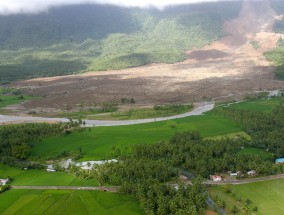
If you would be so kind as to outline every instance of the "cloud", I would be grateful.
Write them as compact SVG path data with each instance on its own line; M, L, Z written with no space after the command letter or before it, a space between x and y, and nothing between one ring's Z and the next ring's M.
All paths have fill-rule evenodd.
M45 11L49 9L50 7L68 5L81 4L88 3L107 4L111 4L128 7L143 7L154 6L160 8L162 8L169 5L184 4L203 2L213 2L218 0L0 0L0 14L5 14L28 13L35 13Z

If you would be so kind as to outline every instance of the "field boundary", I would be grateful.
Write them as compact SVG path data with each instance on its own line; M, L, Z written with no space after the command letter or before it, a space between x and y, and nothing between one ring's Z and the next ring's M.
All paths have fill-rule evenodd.
M118 192L120 186L93 186L95 187L87 186L89 187L81 186L11 186L12 189L17 189L38 190L82 190L97 191L114 192ZM219 185L234 184L232 185L245 184L259 182L271 180L282 179L284 178L284 174L277 174L279 175L268 176L259 178L255 178L242 180L228 180L216 182L210 181L206 181L202 182L202 184L207 185ZM177 186L177 184L169 184L172 186ZM191 184L190 180L187 184Z
M11 186L12 189L16 189L31 190L82 190L97 191L114 192L118 192L119 186L101 186L93 187L75 186Z

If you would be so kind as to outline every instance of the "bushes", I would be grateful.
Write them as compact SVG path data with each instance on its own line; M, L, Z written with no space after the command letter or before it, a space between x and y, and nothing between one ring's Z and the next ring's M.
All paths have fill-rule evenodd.
M276 66L275 75L276 78L284 80L284 65L282 65L277 67Z
M177 112L183 111L184 110L188 110L194 107L193 106L192 104L187 105L179 104L169 104L167 105L156 105L154 106L154 110L159 111Z
M47 123L37 124L26 124L20 125L4 126L0 128L0 162L12 166L16 166L22 168L28 167L31 168L41 168L41 165L32 162L26 161L29 157L31 148L32 148L35 140L49 136L61 134L69 130L74 127L78 126L77 123L69 122L71 123L46 124Z
M0 186L0 194L5 192L9 190L10 188L10 186L8 185L4 185Z
M284 40L281 38L279 38L278 43L278 47L275 49L271 51L265 53L266 58L274 63L275 67L276 65L275 72L275 77L278 79L284 79Z
M121 103L124 104L135 104L136 102L136 100L132 97L130 98L124 97L122 98L121 99Z

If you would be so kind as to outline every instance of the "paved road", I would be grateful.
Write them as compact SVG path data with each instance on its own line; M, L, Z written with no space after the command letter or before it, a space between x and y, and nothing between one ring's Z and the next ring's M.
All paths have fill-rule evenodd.
M152 122L164 121L173 119L184 118L189 116L193 116L202 115L202 114L211 110L214 108L214 103L212 103L204 102L195 108L191 111L186 113L173 116L157 118L146 119L130 120L118 121L96 120L84 120L86 123L86 127L92 127L97 126L95 127L104 126L118 126L127 125L140 124ZM16 116L0 115L0 125L8 124L25 123L49 122L69 122L69 119L65 118L47 118L43 117L21 116Z
M241 184L245 184L257 182L272 180L284 178L284 174L280 174L276 175L270 176L265 177L255 178L239 180L227 180L216 182L210 181L206 181L202 183L205 185L219 185L232 184L236 185Z

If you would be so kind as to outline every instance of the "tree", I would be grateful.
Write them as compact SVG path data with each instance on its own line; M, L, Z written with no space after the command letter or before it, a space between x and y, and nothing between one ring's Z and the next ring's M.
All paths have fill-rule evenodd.
M18 146L16 145L17 146L12 146L12 156L19 159L27 159L31 150L31 148L28 144L24 143L24 144Z

